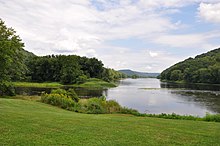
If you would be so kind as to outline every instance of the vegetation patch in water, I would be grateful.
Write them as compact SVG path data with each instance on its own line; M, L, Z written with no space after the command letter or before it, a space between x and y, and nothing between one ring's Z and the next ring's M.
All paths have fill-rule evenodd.
M104 88L108 88L115 87L117 86L115 83L111 82L107 82L100 79L92 78L90 79L88 79L85 83L79 84L74 84L74 87L78 87L91 88L102 88L100 89Z
M64 86L63 85L59 83L55 82L46 82L42 83L28 82L13 82L14 86L19 87L29 87L44 88L48 88L46 87L50 88L53 87L51 88L55 87L56 88Z
M115 83L111 82L107 82L100 79L94 78L90 78L92 79L87 79L84 83L78 84L64 85L60 83L56 82L45 82L41 83L29 82L13 82L13 85L17 87L27 87L44 88L58 88L66 86L80 87L85 88L101 88L99 89L107 88L116 87L117 85Z

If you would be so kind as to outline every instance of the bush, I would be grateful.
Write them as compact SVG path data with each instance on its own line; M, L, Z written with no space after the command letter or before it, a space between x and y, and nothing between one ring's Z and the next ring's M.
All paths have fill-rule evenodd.
M81 105L81 107L79 111L83 113L96 114L102 114L106 113L104 114L111 113L120 113L121 111L121 107L116 101L112 100L106 101L106 100L105 96L101 96L103 97L97 98L84 99L80 100L79 105Z
M140 114L137 110L129 108L124 107L122 108L121 109L120 113L124 114L128 114L137 115L138 116Z
M5 96L3 95L10 96L15 96L15 89L12 83L5 81L4 82L0 82L0 96Z
M66 96L72 99L73 101L78 102L79 101L79 97L78 96L75 92L74 89L71 88L67 91L63 89L59 89L53 90L52 89L51 94L58 94Z
M41 100L42 102L56 106L61 107L61 108L73 111L77 111L77 103L76 103L70 98L63 94L52 93L50 94L46 94L42 95Z
M55 89L51 91L51 94L58 94L63 95L67 95L67 91L63 89Z
M118 102L117 102L114 100L108 100L110 101L106 101L106 107L107 113L119 113L121 111L121 107Z
M77 84L81 84L86 82L88 78L86 75L82 75L78 77L76 81Z
M99 114L103 113L102 114L106 113L106 102L105 98L91 98L86 100L88 100L88 101L86 105L87 111L87 113L94 114Z
M210 115L212 114L207 113L205 117L202 119L205 121L211 121L216 122L220 122L220 114Z
M67 96L76 102L80 101L79 100L79 97L78 96L74 90L75 89L69 89L67 92Z

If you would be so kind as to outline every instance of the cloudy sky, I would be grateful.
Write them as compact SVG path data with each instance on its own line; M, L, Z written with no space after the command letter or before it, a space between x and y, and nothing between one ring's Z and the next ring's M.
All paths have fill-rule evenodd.
M4 20L7 26L14 28L20 36L25 44L25 49L38 55L61 54L76 54L81 56L96 57L104 62L106 67L117 69L131 69L139 71L154 72L160 72L175 63L189 57L193 57L197 54L203 53L216 48L220 47L220 0L36 0L0 0L0 18Z

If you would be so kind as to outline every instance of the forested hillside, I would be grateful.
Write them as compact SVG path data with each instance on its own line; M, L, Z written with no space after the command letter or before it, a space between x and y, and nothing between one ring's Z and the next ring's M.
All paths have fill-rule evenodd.
M220 48L208 52L200 55L199 55L194 58L189 58L182 62L180 62L163 71L160 76L161 81L162 80L175 81L181 81L191 83L203 83L220 84Z

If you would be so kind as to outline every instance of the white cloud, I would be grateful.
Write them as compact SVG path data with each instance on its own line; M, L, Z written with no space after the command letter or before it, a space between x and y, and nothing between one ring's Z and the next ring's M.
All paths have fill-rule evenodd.
M158 55L158 53L157 52L149 51L149 55L152 57L157 57Z
M198 9L199 11L199 16L203 19L209 22L220 23L220 3L210 4L212 3L201 3Z
M171 32L179 29L185 24L180 20L174 21L167 15L181 12L179 8L189 5L202 2L212 3L210 8L201 9L200 11L204 13L211 10L217 12L216 0L165 0L140 0L136 1L130 0L92 0L94 1L86 0L64 0L41 0L37 1L31 0L11 0L6 1L0 0L0 10L1 18L5 21L7 25L14 28L25 42L26 49L38 55L59 54L74 54L91 57L95 56L102 60L107 66L118 69L123 68L130 68L145 71L161 71L170 65L178 61L179 58L163 52L161 52L156 49L145 50L138 48L142 51L134 51L128 47L126 48L114 46L110 46L105 42L113 40L133 38L142 39L160 46L182 47L197 46L201 44L206 47L211 45L208 40L216 37L209 34L198 34L173 35ZM207 21L216 21L220 17L215 14ZM200 7L204 6L208 7L206 3L202 3ZM200 15L205 18L209 16ZM157 58L156 60L152 58Z

